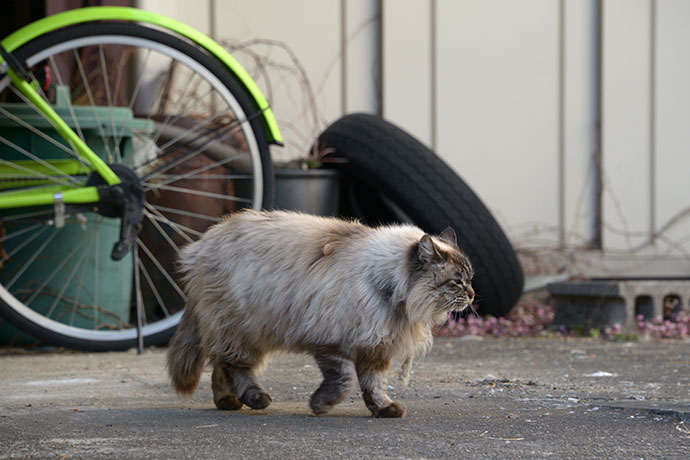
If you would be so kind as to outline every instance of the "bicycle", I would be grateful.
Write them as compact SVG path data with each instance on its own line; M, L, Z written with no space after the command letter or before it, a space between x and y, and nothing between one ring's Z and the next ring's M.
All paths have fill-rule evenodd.
M0 67L0 315L36 338L59 345L94 351L119 350L163 343L173 334L186 301L173 267L179 247L197 238L223 215L240 209L270 207L273 199L273 175L268 146L283 141L270 105L248 73L215 41L181 22L146 11L122 7L90 7L57 14L24 27L2 40Z

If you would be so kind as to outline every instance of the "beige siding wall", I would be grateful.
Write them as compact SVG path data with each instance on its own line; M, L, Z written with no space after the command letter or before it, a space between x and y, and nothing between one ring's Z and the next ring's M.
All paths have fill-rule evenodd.
M657 2L656 23L656 75L654 89L656 94L655 103L655 129L654 143L655 161L654 178L655 190L654 199L655 205L654 220L656 232L665 229L690 203L690 181L687 176L690 169L690 83L690 11L690 2L683 0L665 0ZM685 248L690 248L688 216L671 227L664 233L669 242L681 241ZM672 247L671 252L677 253L678 249Z
M438 150L499 217L504 226L516 236L535 228L539 231L539 240L555 241L557 234L559 201L558 186L559 157L558 152L558 3L550 0L533 0L518 2L507 2L503 0L473 1L437 0L437 114ZM540 203L533 207L527 203Z
M432 137L432 63L431 59L432 27L430 2L414 0L382 0L382 35L383 101L382 116L404 128L427 145L431 145Z
M607 182L604 194L605 248L612 250L627 250L644 246L643 250L686 257L689 246L690 225L687 217L676 222L675 217L683 214L690 204L690 183L684 178L690 165L690 90L686 82L690 75L690 3L682 0L608 0L604 3L603 106L603 159Z
M564 3L563 20L563 129L562 198L560 210L562 217L562 233L568 246L582 246L591 241L594 236L594 231L596 208L596 168L595 155L598 149L597 142L597 114L598 106L596 91L598 76L596 2L589 0L569 0Z
M278 160L300 155L326 124L351 111L379 112L433 148L473 187L519 247L577 248L591 242L599 210L597 198L597 168L602 168L601 226L605 254L629 254L686 261L679 266L690 270L690 218L672 220L690 205L690 151L690 2L686 0L600 0L573 0L253 0L139 0L140 7L170 15L241 48L253 39L272 40L272 45L251 44L250 49L271 64L264 74L250 55L240 50L233 54L250 70L272 101L288 145L273 152ZM308 78L312 91L305 93L295 59ZM601 102L601 152L597 151L599 104ZM652 245L646 244L659 229L666 232ZM599 12L602 26L601 49L597 40ZM600 152L601 165L593 159Z
M639 244L650 234L652 205L650 191L650 121L651 117L650 92L650 0L609 0L604 3L603 68L602 90L603 100L603 141L604 199L603 218L608 224L604 231L604 243L607 248L620 248Z
M255 49L272 62L270 66L276 69L275 78L271 77L272 104L286 140L287 149L275 150L277 158L284 157L286 151L294 155L302 154L327 121L335 119L342 113L340 56L341 46L341 12L338 1L301 0L280 1L270 0L254 0L250 2L239 0L216 1L215 29L217 38L237 42L255 39L273 40L276 45L264 47L259 46ZM281 46L286 45L299 62L312 84L311 90L307 90L291 58ZM254 66L249 55L239 54L248 67ZM279 66L291 68L294 72L277 72ZM312 92L317 99L314 103L306 99ZM311 115L316 109L316 116Z

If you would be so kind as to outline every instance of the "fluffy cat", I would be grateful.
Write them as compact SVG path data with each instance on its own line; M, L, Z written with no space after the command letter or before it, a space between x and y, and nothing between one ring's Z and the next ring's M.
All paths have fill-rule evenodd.
M207 360L213 365L212 384L215 405L220 409L237 410L244 404L254 409L264 409L272 400L256 379L272 351L306 352L314 356L325 379L311 397L310 406L315 415L324 414L350 394L357 378L367 407L376 417L402 417L406 411L405 405L391 400L387 394L387 375L392 358L397 355L408 356L403 368L408 374L412 354L429 348L432 341L431 326L445 320L450 311L461 311L473 303L474 292L470 284L473 272L470 262L457 246L455 232L449 228L438 237L425 234L421 229L407 225L371 228L356 222L280 211L264 212L245 211L230 216L207 231L200 240L189 245L182 252L180 260L188 303L177 331L170 343L167 356L168 369L174 387L179 394L190 395L196 387Z

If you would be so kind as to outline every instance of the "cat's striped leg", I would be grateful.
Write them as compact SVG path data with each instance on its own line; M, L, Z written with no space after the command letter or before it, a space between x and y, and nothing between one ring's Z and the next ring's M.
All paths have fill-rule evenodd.
M381 417L392 418L403 417L406 412L406 407L401 403L391 400L387 393L388 370L390 365L390 359L371 359L375 357L367 355L358 358L356 368L362 394L365 403L374 417Z
M215 379L211 379L214 392L214 399L218 408L229 409L239 409L243 403L253 409L264 409L272 402L271 397L257 381L257 373L262 368L265 361L265 356L252 356L247 361L232 361L228 359L217 360L211 359L211 363L221 361L214 366ZM218 402L229 396L234 396L238 399L237 403L231 398L223 404L228 407L219 407Z
M232 380L235 393L239 395L239 400L248 406L253 409L264 409L271 403L272 399L260 384L256 381L256 377L254 369L250 367L245 367L235 366L230 369L230 373Z
M213 367L212 380L212 387L214 403L218 409L225 410L238 410L244 405L237 397L235 393L233 392L230 378L227 373L221 365L217 365Z
M319 387L313 394L310 401L310 406L315 415L320 415L327 413L332 407L341 402L351 393L356 377L354 363L349 359L339 354L313 353L316 361L324 377L323 381Z

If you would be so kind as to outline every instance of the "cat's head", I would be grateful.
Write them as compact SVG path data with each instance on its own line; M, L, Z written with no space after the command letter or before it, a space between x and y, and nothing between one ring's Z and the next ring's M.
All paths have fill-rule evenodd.
M410 293L413 297L414 308L425 310L412 312L417 319L428 318L438 321L445 319L450 311L461 311L471 306L475 296L471 283L473 275L473 270L470 260L459 248L454 230L449 227L438 236L424 234L413 248L412 257L413 261L412 280L413 284Z

